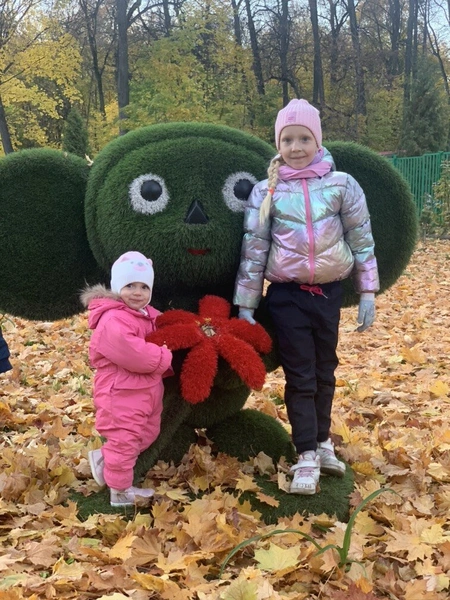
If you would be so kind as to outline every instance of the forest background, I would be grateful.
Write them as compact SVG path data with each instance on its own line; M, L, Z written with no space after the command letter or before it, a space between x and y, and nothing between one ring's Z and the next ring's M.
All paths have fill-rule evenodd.
M231 0L0 0L0 133L3 153L39 146L64 148L64 126L71 111L80 115L89 140L88 151L93 157L105 144L120 133L149 124L173 121L195 121L219 123L248 131L272 143L275 113L293 97L304 97L321 109L325 140L356 140L378 151L410 156L448 150L450 123L448 74L450 70L450 0Z

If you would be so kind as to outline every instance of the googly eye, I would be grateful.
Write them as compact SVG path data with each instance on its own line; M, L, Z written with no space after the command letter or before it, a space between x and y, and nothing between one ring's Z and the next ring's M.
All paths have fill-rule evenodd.
M237 172L229 176L228 176L222 190L224 200L229 209L235 212L243 212L247 201L254 186L258 180L251 174L247 172Z
M129 196L132 208L137 212L144 214L155 214L164 210L166 207L170 198L164 181L160 176L149 173L140 176L133 180L129 187Z

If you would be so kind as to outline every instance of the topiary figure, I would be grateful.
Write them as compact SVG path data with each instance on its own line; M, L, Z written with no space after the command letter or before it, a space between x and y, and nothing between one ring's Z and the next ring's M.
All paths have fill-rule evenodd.
M141 128L113 141L102 150L90 168L79 158L50 150L30 150L10 155L0 161L0 206L4 217L0 222L0 242L9 261L3 260L0 306L5 311L31 319L55 319L69 316L81 310L78 298L79 290L89 283L105 281L115 258L133 248L152 258L156 275L152 303L162 311L174 308L197 312L199 300L209 293L231 301L240 252L244 207L253 185L266 177L266 170L273 148L257 138L237 130L210 124L172 123ZM243 459L262 450L276 461L283 455L291 461L295 451L285 429L272 418L253 410L242 410L250 389L222 357L211 392L204 402L188 403L181 396L178 376L167 380L162 430L156 443L140 456L135 469L136 478L140 478L159 459L179 461L195 438L195 428L205 428L219 449ZM335 158L337 167L355 176L365 190L371 215L382 291L393 284L409 261L416 239L415 209L406 183L389 163L369 150L353 144L335 142L327 146ZM291 496L288 512L301 511L307 500ZM342 494L338 502L326 503L328 512L342 514ZM174 367L178 374L187 352L181 351L175 354ZM276 350L264 359L268 369L277 366ZM270 329L262 302L255 316ZM347 285L346 305L356 302L356 297ZM324 497L333 499L325 478L322 487ZM107 498L103 504L95 499L95 510L107 510ZM346 484L350 493L352 483L350 474Z

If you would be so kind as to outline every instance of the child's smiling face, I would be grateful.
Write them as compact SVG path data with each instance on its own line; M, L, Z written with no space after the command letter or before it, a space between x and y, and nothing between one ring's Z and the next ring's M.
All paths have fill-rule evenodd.
M301 169L309 165L314 158L318 150L318 146L314 136L309 129L301 125L291 125L283 128L280 137L280 154L286 164L294 169Z
M138 282L133 282L123 287L120 292L120 297L127 306L136 310L140 310L149 304L151 291L148 285Z

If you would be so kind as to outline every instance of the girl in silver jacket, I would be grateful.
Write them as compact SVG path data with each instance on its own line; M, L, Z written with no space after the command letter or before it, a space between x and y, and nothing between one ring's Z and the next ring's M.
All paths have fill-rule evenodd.
M285 376L285 401L294 444L298 453L298 463L292 467L293 477L290 488L291 493L308 495L316 493L320 472L338 476L344 476L346 466L336 457L330 436L331 410L335 387L335 370L338 364L336 352L342 295L341 280L351 276L356 291L360 294L358 320L360 333L372 325L375 317L375 294L380 288L369 214L364 194L356 180L349 174L335 171L332 158L322 145L322 133L319 112L305 100L293 100L278 113L275 125L275 141L279 152L270 163L267 179L255 186L248 201L244 219L244 233L240 264L235 287L234 303L239 306L239 317L255 324L253 314L262 297L264 278L270 282L266 297L268 309L276 330L281 361Z

